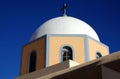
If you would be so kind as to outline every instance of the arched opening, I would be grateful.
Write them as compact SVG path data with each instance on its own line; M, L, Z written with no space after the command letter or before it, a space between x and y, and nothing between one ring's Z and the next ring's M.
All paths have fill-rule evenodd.
M36 51L34 51L30 54L29 63L29 72L32 72L36 70L36 57L37 59Z
M72 48L68 46L64 46L63 48L62 46L62 61L71 60L73 60L73 53Z
M96 53L96 58L98 58L102 57L102 54L99 52Z

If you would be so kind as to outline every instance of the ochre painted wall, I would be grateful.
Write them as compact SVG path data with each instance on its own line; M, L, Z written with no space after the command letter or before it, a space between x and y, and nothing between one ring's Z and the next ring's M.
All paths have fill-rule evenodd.
M22 52L23 50L22 55L21 66L21 70L20 75L22 75L28 73L28 69L29 65L28 67L29 61L29 57L31 53L31 52L35 50L37 53L37 57L36 70L38 70L44 68L45 62L44 58L45 60L45 37L43 37L39 39L24 46Z
M88 44L90 56L90 60L96 59L96 52L100 52L102 55L103 56L108 55L109 54L109 50L107 46L103 45L102 43L98 43L98 42L90 38L88 40Z
M59 63L60 63L60 58L61 54L60 49L61 47L67 45L72 47L74 55L74 61L78 62L79 63L84 63L85 61L84 57L85 59L84 55L85 57L84 52L84 37L80 36L82 37L76 37L70 36L72 37L68 36L64 37L66 36L50 36L49 44L50 42L49 47L49 56L50 54L49 59L49 66Z
M23 47L22 58L21 66L21 70L20 74L22 75L28 73L28 69L29 59L30 53L35 50L37 53L37 59L36 70L38 70L44 68L45 68L45 62L50 66L57 64L61 62L61 48L64 46L70 46L73 50L74 57L73 61L77 62L81 64L86 62L85 59L85 52L86 54L85 50L88 50L89 55L90 59L91 60L96 59L96 53L97 51L101 52L103 56L108 55L109 49L108 51L108 47L101 43L96 41L91 38L88 37L87 39L87 43L85 40L86 37L84 36L55 36L49 35L51 36L45 37L40 38L35 41L32 42L28 44ZM86 49L85 44L88 43L87 46L88 44L88 49ZM48 58L47 63L45 57L45 56L47 52L47 60ZM47 43L46 41L47 39ZM47 46L47 50L46 48Z

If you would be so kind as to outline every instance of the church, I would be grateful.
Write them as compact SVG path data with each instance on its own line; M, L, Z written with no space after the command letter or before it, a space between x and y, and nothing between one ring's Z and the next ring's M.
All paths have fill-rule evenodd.
M25 44L22 49L21 64L20 73L19 77L15 78L16 79L120 79L120 52L112 53L114 54L109 55L109 47L100 41L99 37L95 31L90 25L83 21L74 17L68 16L67 17L66 10L66 5L65 3L62 9L63 11L63 15L58 17L53 18L47 21L41 25L40 26L33 34L30 39L29 43Z

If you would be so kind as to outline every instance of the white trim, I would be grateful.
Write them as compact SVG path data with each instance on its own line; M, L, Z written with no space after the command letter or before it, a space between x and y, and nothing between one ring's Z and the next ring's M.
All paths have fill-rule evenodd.
M84 50L85 58L85 62L89 61L90 59L89 46L88 40L88 36L86 35L84 38Z
M49 35L46 35L46 58L45 56L46 60L46 65L44 66L48 67L49 65L49 50L50 44L49 46L50 41L49 43L50 39L49 41Z

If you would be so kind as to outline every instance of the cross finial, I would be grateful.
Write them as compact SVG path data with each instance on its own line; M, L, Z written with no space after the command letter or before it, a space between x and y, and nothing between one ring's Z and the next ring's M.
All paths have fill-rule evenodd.
M65 3L61 9L63 12L63 16L67 16L66 12L67 6Z

